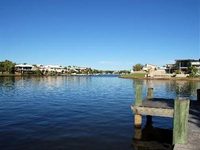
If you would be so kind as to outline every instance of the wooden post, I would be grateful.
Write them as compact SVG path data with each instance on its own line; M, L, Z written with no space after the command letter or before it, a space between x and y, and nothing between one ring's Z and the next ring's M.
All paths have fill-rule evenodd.
M137 128L141 128L142 124L142 116L138 114L135 114L134 117L135 127Z
M179 98L174 101L174 113L173 130L173 144L183 144L187 143L188 126L189 107L190 100L181 98Z
M153 97L153 88L148 88L147 95L147 99L152 99Z
M135 106L140 106L142 103L142 85L140 84L136 84L135 91Z
M135 106L140 106L142 103L142 85L140 84L136 84L135 93ZM142 116L139 114L135 114L134 117L135 127L140 128L141 128L142 122Z
M148 88L147 94L147 98L148 100L152 100L153 98L153 88ZM152 125L152 116L147 115L146 120L147 118L146 123L148 125Z
M135 127L134 132L135 130L134 139L139 140L142 138L142 129L140 128L136 128Z
M197 89L197 100L200 104L200 89Z

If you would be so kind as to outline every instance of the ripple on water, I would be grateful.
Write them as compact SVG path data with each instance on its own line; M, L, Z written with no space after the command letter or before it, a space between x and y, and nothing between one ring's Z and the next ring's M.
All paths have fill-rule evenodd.
M131 145L134 131L133 126L133 118L130 107L134 99L134 88L137 81L131 80L126 80L115 77L47 77L45 78L0 78L0 121L0 149L7 150L13 149L18 150L27 149L46 149L50 150L65 149L90 149L94 150L103 149L128 149L132 149ZM182 84L173 82L151 81L143 81L140 83L144 85L143 92L143 98L146 94L147 86L150 86L154 88L155 96L167 98L174 98L177 93L176 83L184 92L184 88L189 91L186 92L188 96L193 96L195 90L200 87L199 83L186 83ZM153 120L155 126L159 128L163 127L168 129L172 127L172 121L156 117ZM182 94L180 91L178 94Z

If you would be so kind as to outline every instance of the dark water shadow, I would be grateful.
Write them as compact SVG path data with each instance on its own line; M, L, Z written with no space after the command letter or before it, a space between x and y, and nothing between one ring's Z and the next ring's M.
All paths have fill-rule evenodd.
M196 127L200 127L200 102L196 101L190 101L190 104L189 117L190 115L189 119L189 123L196 126Z
M170 129L164 129L156 127L153 127L151 118L147 118L147 122L145 126L142 128L135 128L135 132L133 136L132 145L133 150L173 150L172 139L173 131Z

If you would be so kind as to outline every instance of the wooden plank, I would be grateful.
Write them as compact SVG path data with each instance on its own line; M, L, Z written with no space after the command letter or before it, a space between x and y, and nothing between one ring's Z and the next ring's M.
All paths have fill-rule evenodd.
M172 118L174 114L174 110L172 109L155 108L146 107L138 106L131 106L132 111L136 114L145 115L157 116L166 117L170 117Z
M190 100L186 99L182 99L180 98L175 100L174 112L173 133L173 144L178 144L176 143L183 144L187 143L188 125L189 108L189 106Z
M150 100L146 99L148 100L143 100L142 102L142 106L145 107L158 108L169 109L173 109L174 107L174 100L172 99L166 99L156 98L151 99L153 100Z

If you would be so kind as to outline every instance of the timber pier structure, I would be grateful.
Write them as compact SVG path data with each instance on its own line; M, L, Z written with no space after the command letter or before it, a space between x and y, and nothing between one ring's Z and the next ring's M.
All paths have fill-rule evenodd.
M161 131L163 129L157 129L152 126L152 116L169 117L173 119L172 141L168 148L176 150L200 150L200 89L197 90L197 101L190 100L186 98L167 99L159 98L153 98L153 88L148 88L147 97L144 99L142 99L142 85L136 85L135 92L135 101L131 108L134 114L134 120L135 132L134 139L136 140L135 149L139 150L142 149L161 149L166 150L164 149L168 149L157 143L156 144L151 142L149 143L146 141L141 141L143 138L143 134L141 126L142 126L142 116L147 116L146 121L147 120L145 128L149 129L156 133L157 130ZM150 129L149 127L150 124Z

